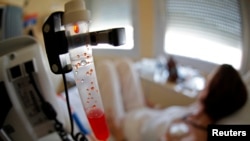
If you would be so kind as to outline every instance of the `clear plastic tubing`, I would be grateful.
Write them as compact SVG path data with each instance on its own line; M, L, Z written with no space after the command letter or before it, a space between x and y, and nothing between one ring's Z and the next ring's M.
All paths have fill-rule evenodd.
M72 66L74 73L75 80L83 106L84 110L85 111L90 125L94 134L98 140L104 141L108 140L109 136L109 132L108 127L106 121L104 110L98 85L92 52L92 48L86 43L85 45L74 47L69 50L69 54ZM78 42L79 40L83 40L88 41L82 36L76 36L86 32L87 34L88 30L88 24L84 22L78 22L78 23L65 26L66 31L66 35L70 44L74 44L74 42Z

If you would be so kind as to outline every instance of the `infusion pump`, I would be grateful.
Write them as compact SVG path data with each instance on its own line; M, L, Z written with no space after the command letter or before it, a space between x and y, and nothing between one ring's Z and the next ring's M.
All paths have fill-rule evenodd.
M54 126L54 121L48 119L43 112L41 108L41 100L34 87L31 83L31 79L28 74L31 72L37 87L46 101L52 105L57 113L57 117L60 119L62 117L60 109L56 99L56 94L49 74L50 70L45 66L48 66L46 58L42 52L42 49L40 45L33 37L25 37L17 37L8 39L0 42L0 84L1 92L0 96L1 122L1 136L0 140L7 140L7 139L15 141L15 140L30 141L37 141L41 138L50 134L56 132Z

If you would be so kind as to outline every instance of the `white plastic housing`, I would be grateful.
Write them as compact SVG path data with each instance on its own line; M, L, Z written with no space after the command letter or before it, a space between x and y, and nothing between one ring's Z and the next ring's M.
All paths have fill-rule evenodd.
M29 98L26 94L31 95L35 98L37 96L33 89L33 86L29 82L29 80L23 64L28 61L33 61L35 71L34 76L35 79L40 91L45 99L54 107L57 113L57 118L62 121L62 112L56 97L56 92L51 79L48 66L50 66L46 62L46 58L42 52L42 48L38 42L32 37L24 36L10 39L0 42L0 81L4 83L9 97L13 107L9 113L4 123L5 125L9 124L13 126L15 132L10 135L13 140L36 141L41 137L48 135L54 128L53 122L46 120L40 121L45 116L40 113L34 116L30 117L29 113L33 112L32 107L24 106L34 100ZM22 74L20 77L13 79L10 74L9 69L15 66L20 66ZM20 85L21 83L20 89L17 89L16 85L15 85L18 80ZM22 98L25 94L26 96L26 99ZM35 120L37 124L33 124Z
M65 4L65 9L64 13L63 24L66 25L79 22L81 21L86 22L86 21L90 21L90 12L86 9L85 2L84 0L73 0L69 1L69 2Z

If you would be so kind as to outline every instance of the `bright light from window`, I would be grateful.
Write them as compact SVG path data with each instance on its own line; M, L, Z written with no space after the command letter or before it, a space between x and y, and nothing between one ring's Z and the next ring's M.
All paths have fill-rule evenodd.
M176 31L174 30L170 30L166 32L165 43L165 47L164 49L166 53L173 54L188 57L206 61L218 64L224 64L222 63L230 64L236 68L236 69L240 69L241 63L240 65L242 54L240 47L234 47L223 44L210 40L193 35L188 33Z

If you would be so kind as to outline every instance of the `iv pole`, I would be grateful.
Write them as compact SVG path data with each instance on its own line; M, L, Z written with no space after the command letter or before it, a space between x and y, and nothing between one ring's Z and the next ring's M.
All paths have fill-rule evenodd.
M92 53L91 45L94 46L101 43L108 44L115 46L119 46L125 44L125 28L116 28L105 30L93 32L88 32L88 29L81 32L82 26L82 22L89 23L89 12L85 8L85 4L83 0L73 0L65 4L65 12L60 11L52 13L43 25L42 29L46 51L51 71L56 74L64 74L69 72L73 70L75 73L75 78L84 108L84 110L87 114L92 112L93 108L95 110L99 109L98 114L103 112L102 102L100 101L98 86L94 70L93 58ZM86 101L86 97L88 89L83 91L82 87L86 87L91 84L91 88L98 88L93 92L89 92L88 95L95 95L91 97L94 101ZM96 137L100 139L106 139L108 135L103 136L94 129L95 127L93 121L94 118L88 118ZM80 78L82 80L84 79L82 78L91 80L91 83L78 83ZM88 70L85 75L79 75L79 72L85 72L87 68ZM75 64L74 60L77 55L77 57L79 62ZM84 58L87 53L88 58ZM69 62L68 53L71 61ZM91 107L89 103L92 103ZM72 133L72 139L74 136ZM80 55L85 54L85 56ZM94 75L89 75L90 73Z

